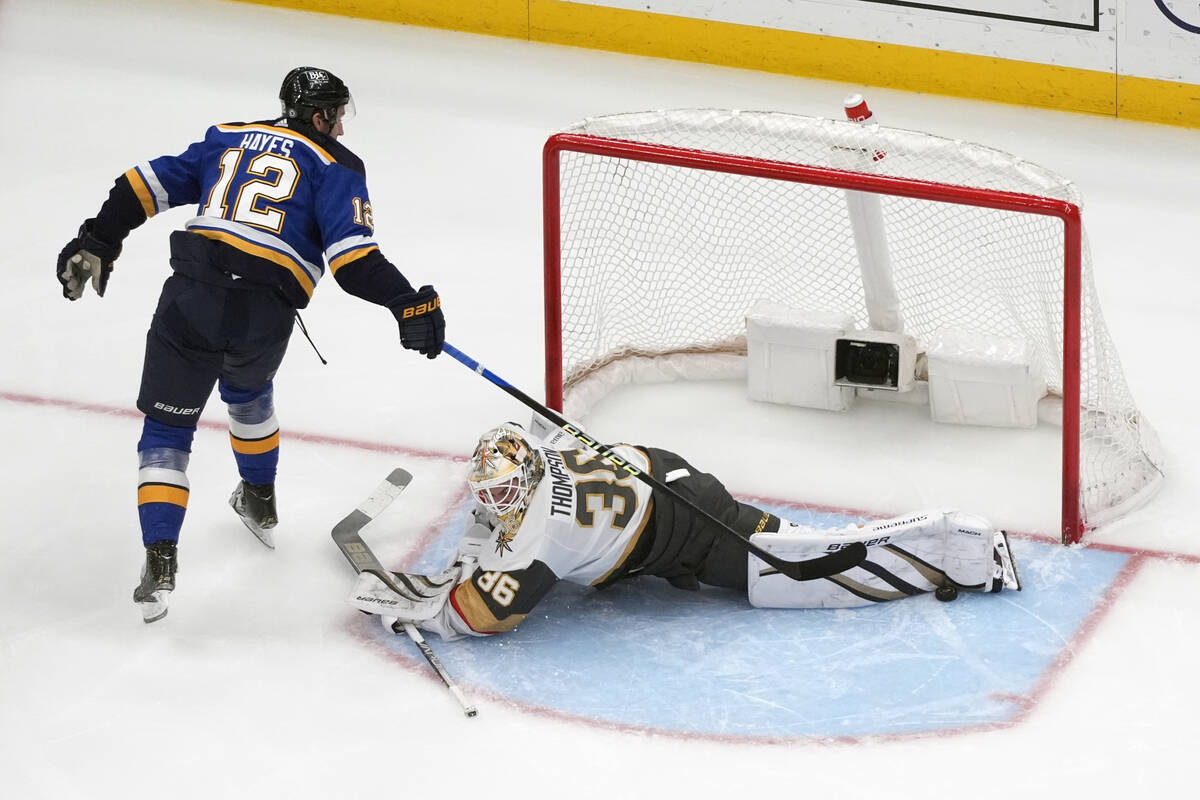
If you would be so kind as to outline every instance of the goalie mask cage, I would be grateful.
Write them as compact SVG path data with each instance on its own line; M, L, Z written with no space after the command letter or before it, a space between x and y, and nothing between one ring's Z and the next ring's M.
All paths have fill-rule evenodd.
M629 380L716 376L738 360L745 369L745 315L757 301L769 300L805 311L849 312L859 330L870 326L847 196L866 192L879 197L894 290L906 333L916 338L918 352L944 326L1026 340L1045 376L1049 394L1062 399L1062 539L1077 543L1087 528L1111 520L1147 498L1161 478L1157 439L1134 405L1097 301L1076 188L1062 177L1001 151L918 132L779 113L689 109L593 117L549 138L544 150L546 404L577 418L607 388Z

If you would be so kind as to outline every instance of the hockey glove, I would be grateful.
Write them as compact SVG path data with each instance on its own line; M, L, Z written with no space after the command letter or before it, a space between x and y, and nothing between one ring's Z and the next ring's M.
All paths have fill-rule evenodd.
M425 285L415 292L411 292L398 296L386 305L398 321L401 343L404 348L418 351L431 360L440 354L443 345L445 325L440 298L431 285Z
M104 296L114 262L121 252L121 245L111 246L92 234L93 219L89 219L82 224L78 233L62 250L57 258L56 275L62 287L63 297L73 301L82 297L89 277L95 291L100 297Z
M393 618L403 622L420 623L437 615L445 604L452 589L456 586L462 571L460 566L455 565L434 576L427 576L415 574L392 573L398 592L370 572L362 572L348 600L351 605L365 612Z

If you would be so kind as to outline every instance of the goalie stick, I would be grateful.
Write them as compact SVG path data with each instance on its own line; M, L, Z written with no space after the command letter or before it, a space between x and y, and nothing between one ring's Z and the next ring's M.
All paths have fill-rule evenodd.
M335 526L332 532L332 537L342 553L358 573L367 572L378 578L393 591L404 595L404 589L398 585L392 573L384 567L362 538L360 530L379 515L405 489L412 479L411 474L402 468L395 468L369 497ZM477 709L469 703L457 685L452 681L431 647L413 624L397 620L392 625L392 630L398 634L402 629L418 648L438 676L458 701L467 717L476 717Z
M735 539L750 553L788 577L798 581L805 581L823 578L845 571L861 564L867 556L867 547L859 541L821 557L797 562L784 560L759 547L708 512L652 476L635 468L613 453L613 446L603 445L558 414L510 384L447 342L443 342L443 351L459 362L506 392L583 443L605 460L657 491L668 496L691 512L704 518L720 532Z

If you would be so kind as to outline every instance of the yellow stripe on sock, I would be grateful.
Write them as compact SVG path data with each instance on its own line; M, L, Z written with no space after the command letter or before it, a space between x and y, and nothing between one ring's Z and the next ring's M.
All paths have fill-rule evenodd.
M279 430L274 433L261 439L250 440L240 439L231 433L230 437L232 449L237 453L249 455L255 455L268 452L279 447Z
M188 503L189 491L180 487L157 484L149 484L138 487L138 505L158 502L172 504L186 508Z

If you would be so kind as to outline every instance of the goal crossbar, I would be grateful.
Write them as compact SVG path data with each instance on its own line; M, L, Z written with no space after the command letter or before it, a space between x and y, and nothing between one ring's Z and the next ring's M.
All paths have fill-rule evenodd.
M563 408L562 299L560 277L562 250L560 222L561 160L564 153L577 153L841 189L1055 217L1062 221L1064 237L1063 265L1064 295L1063 299L1062 474L1061 521L1063 543L1080 542L1084 528L1080 503L1080 396L1082 227L1080 206L1060 199L1003 191L843 170L837 168L782 162L650 143L560 132L550 137L543 148L543 177L545 320L546 355L545 359L546 405L560 412Z

